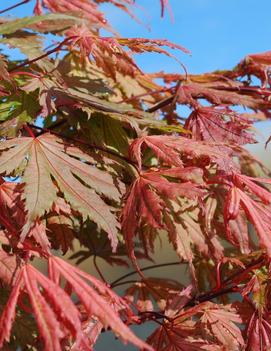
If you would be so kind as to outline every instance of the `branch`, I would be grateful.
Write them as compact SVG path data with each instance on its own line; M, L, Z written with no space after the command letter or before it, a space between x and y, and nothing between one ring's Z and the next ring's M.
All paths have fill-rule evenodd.
M238 270L238 271L234 273L224 280L222 284L226 284L231 281L235 280L236 278L248 273L249 272L253 269L257 268L258 266L262 266L266 258L262 256L259 257L259 258L252 262L247 265L246 268Z
M145 271L158 268L170 266L177 265L182 263L186 263L187 262L174 261L176 262L172 262L166 263L153 265L147 266L140 269L141 271ZM122 276L111 283L110 286L113 288L122 284L117 284L126 278L132 276L130 275L138 274L138 271L136 270L133 271L128 273ZM124 284L125 282L121 283Z
M34 63L50 55L50 54L54 53L58 51L69 41L70 41L71 37L64 39L63 41L54 48L35 58L30 60L29 59L23 62L23 63L16 66L8 71L10 73L16 70L26 66L27 65Z
M241 269L233 274L227 278L221 283L221 287L219 289L215 288L205 293L203 293L199 295L194 296L184 307L192 307L199 303L205 302L229 293L239 292L239 282L234 284L232 283L236 278L241 276L244 274L246 274L253 269L254 269L260 265L262 265L265 259L264 257L260 257L253 262L247 265L246 269Z
M94 254L93 261L95 268L101 279L104 283L104 284L108 286L108 284L98 265L97 262L97 256L95 255Z
M188 307L192 307L200 303L206 302L226 294L230 293L234 293L238 292L238 284L236 284L234 285L226 288L222 287L221 289L217 290L218 289L213 289L208 292L201 295L196 296L191 299L183 308ZM176 318L175 316L174 320Z
M162 100L150 108L145 111L151 113L156 111L171 104L174 100L174 95L171 96L166 98Z
M0 11L0 14L2 14L8 11L18 7L29 2L31 0L24 0L20 2L11 6Z

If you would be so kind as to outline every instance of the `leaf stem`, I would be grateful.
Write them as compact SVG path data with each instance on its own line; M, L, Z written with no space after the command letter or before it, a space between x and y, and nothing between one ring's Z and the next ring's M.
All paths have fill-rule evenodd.
M26 124L24 126L25 131L27 132L30 137L35 138L36 137L31 128Z

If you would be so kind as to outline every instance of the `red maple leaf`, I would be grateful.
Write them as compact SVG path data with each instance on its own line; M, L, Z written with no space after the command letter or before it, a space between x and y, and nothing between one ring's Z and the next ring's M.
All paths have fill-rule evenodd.
M261 199L261 201L267 205L271 204L271 193L264 188L255 183L257 182L270 183L269 179L254 178L239 174L235 174L233 177L234 186L232 186L226 199L224 211L224 217L226 225L231 220L235 220L239 214L240 207L242 207L247 217L254 226L259 236L260 243L267 251L270 256L271 254L271 249L269 237L271 233L271 220L270 207L264 205L255 199L252 198L245 193L247 191Z
M195 140L208 140L212 142L224 142L226 139L228 143L246 144L256 142L253 138L247 131L249 127L251 127L252 123L237 113L225 107L199 107L194 110L186 121L185 126L186 129L191 130L192 136Z
M152 350L152 348L136 337L122 321L117 311L126 310L128 317L131 313L126 303L120 298L109 288L95 278L72 266L57 257L50 257L48 261L49 273L49 279L29 264L25 264L20 270L7 303L2 313L0 321L0 346L3 346L4 341L8 342L10 338L11 328L16 315L16 305L19 297L23 292L28 295L39 330L41 336L44 342L44 350L48 351L55 350L59 351L62 350L61 342L67 337L72 336L76 342L77 347L82 347L90 351L87 338L82 330L82 326L80 318L80 312L71 299L68 293L69 290L77 295L89 316L97 318L105 328L109 327L125 341L130 341L138 347L148 350ZM68 285L66 291L59 286L61 279L65 279ZM110 307L113 303L114 308Z
M186 168L175 168L167 170L144 172L138 177L132 185L129 192L126 197L125 205L122 211L122 227L129 253L134 258L133 244L133 240L138 228L142 225L147 224L155 229L165 228L163 214L168 207L167 202L170 199L174 200L178 197L183 197L191 199L196 199L203 196L204 192L193 180L202 174L200 170L194 167ZM176 181L174 182L168 181L167 176Z

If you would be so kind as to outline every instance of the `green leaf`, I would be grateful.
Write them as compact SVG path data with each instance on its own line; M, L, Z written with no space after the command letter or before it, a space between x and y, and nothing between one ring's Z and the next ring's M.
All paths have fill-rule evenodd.
M22 91L19 96L15 96L0 104L0 121L5 122L0 125L0 135L10 137L15 136L24 123L29 122L36 118L40 108L39 104L37 102L37 93L28 94Z
M96 145L100 145L102 146L111 148L123 155L127 154L127 152L129 145L129 141L126 133L120 121L109 118L105 115L100 113L93 113L90 118L86 125L86 131L88 139L92 143Z
M25 55L30 59L32 59L39 56L43 54L42 48L43 42L43 38L40 36L34 33L30 33L26 31L19 30L15 32L10 34L9 34L0 40L0 43L7 45L11 48L17 48Z
M37 16L26 17L14 20L8 21L0 26L0 34L8 34L13 33L20 29L29 27L29 26L46 21L60 21L71 20L75 23L79 23L82 22L78 17L76 17L70 15L60 14L56 13L58 14L49 14L45 15Z

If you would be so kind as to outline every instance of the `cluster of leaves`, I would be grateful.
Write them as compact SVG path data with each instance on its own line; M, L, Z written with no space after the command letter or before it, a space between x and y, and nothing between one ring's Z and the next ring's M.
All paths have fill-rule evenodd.
M271 52L249 55L232 70L199 75L158 73L143 73L134 60L133 53L154 52L174 57L171 50L190 51L164 40L119 37L106 21L98 5L108 2L133 16L134 0L36 0L32 17L13 19L1 18L0 44L19 49L27 58L20 61L2 54L0 58L0 271L1 293L0 345L1 349L91 350L100 334L110 328L124 343L129 342L143 350L237 350L268 350L271 346L270 292L271 212L270 172L243 147L255 142L252 125L254 121L270 119L271 103ZM156 241L165 235L181 260L170 265L182 263L188 266L191 281L188 286L167 278L146 277L138 259L152 259ZM111 265L134 265L140 278L133 282L125 280L131 273L110 284L86 273L58 256L73 252L71 258L81 262L90 256L101 278L105 280L96 262L98 256ZM132 324L143 324L150 320L156 321L160 325L145 342L139 339L128 327ZM48 264L48 276L44 275L32 264L38 257ZM119 296L112 290L122 283L129 284L123 297ZM190 108L190 116L181 116L177 109L180 104ZM162 16L169 5L167 0L161 0ZM74 243L77 239L83 249L74 253ZM53 36L53 43L48 49L44 47ZM100 36L101 29L109 36Z

